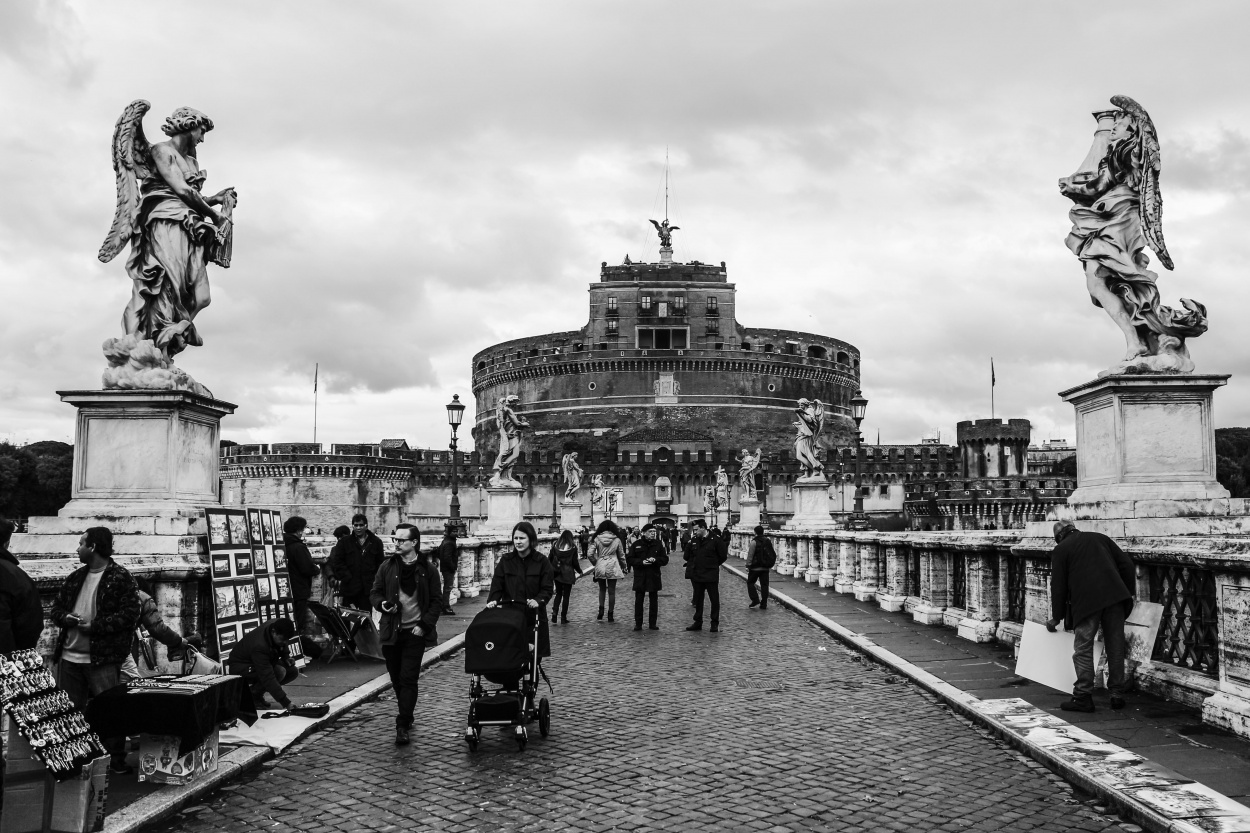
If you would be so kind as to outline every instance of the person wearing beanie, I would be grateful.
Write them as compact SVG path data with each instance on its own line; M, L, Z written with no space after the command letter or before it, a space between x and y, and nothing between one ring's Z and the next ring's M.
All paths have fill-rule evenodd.
M650 604L648 622L650 630L658 630L658 594L662 587L661 569L668 563L669 558L665 549L658 537L658 529L650 523L643 527L641 535L630 547L627 560L633 571L633 588L635 595L635 631L642 630L644 598L649 596Z

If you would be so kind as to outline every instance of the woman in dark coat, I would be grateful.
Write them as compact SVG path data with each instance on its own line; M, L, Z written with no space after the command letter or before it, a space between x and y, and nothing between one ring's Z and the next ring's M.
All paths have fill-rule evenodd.
M549 558L553 569L555 585L555 597L552 604L551 623L556 623L558 613L564 624L568 623L568 609L572 587L581 573L579 562L579 550L571 530L564 530L550 552Z
M534 617L538 617L538 653L540 658L550 656L550 635L544 606L552 597L554 590L554 575L550 560L537 551L537 534L532 524L522 521L515 525L512 532L513 549L502 556L495 568L488 596L487 607L495 607L502 601L524 602L527 606L527 626L533 627Z
M645 596L650 596L649 630L658 630L658 593L662 588L661 568L668 563L669 558L663 545L658 539L658 529L652 524L648 524L643 527L642 536L634 541L627 555L627 561L633 570L633 587L635 594L635 631L641 631Z

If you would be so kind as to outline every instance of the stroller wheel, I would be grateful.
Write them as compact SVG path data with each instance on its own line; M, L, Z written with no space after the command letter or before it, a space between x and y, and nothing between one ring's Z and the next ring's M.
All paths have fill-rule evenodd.
M538 712L538 720L540 733L542 737L547 738L550 732L550 705L547 697L542 697L539 703Z
M515 732L515 737L519 751L524 751L527 743L528 737L526 729L522 726L517 726Z
M475 751L480 739L480 729L470 726L465 728L464 738L471 751Z

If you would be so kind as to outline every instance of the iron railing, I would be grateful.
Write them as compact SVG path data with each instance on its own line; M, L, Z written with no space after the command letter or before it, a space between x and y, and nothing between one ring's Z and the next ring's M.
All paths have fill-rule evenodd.
M967 607L967 557L962 553L951 553L951 573L950 606L961 609Z
M1162 619L1152 655L1152 661L1168 663L1218 679L1218 592L1213 571L1188 566L1145 563L1149 586L1150 600L1163 606Z
M1026 584L1026 559L1017 557L1007 557L1006 609L1005 620L1023 624L1025 616Z
M918 598L921 594L921 552L919 548L912 548L906 561L905 595Z

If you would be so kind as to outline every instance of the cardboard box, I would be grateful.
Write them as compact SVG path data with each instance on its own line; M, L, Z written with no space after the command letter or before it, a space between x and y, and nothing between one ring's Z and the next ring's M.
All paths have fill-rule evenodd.
M103 830L108 788L108 756L101 756L91 763L83 766L79 776L55 784L52 823L54 833L90 833ZM3 814L0 820L0 833L39 833L42 829L46 769L35 762L37 768L18 773L9 767L5 773Z
M141 734L140 741L138 780L162 784L183 785L191 783L208 774L216 771L218 766L218 752L219 732L215 728L211 735L198 747L185 755L179 755L180 740L178 736Z

